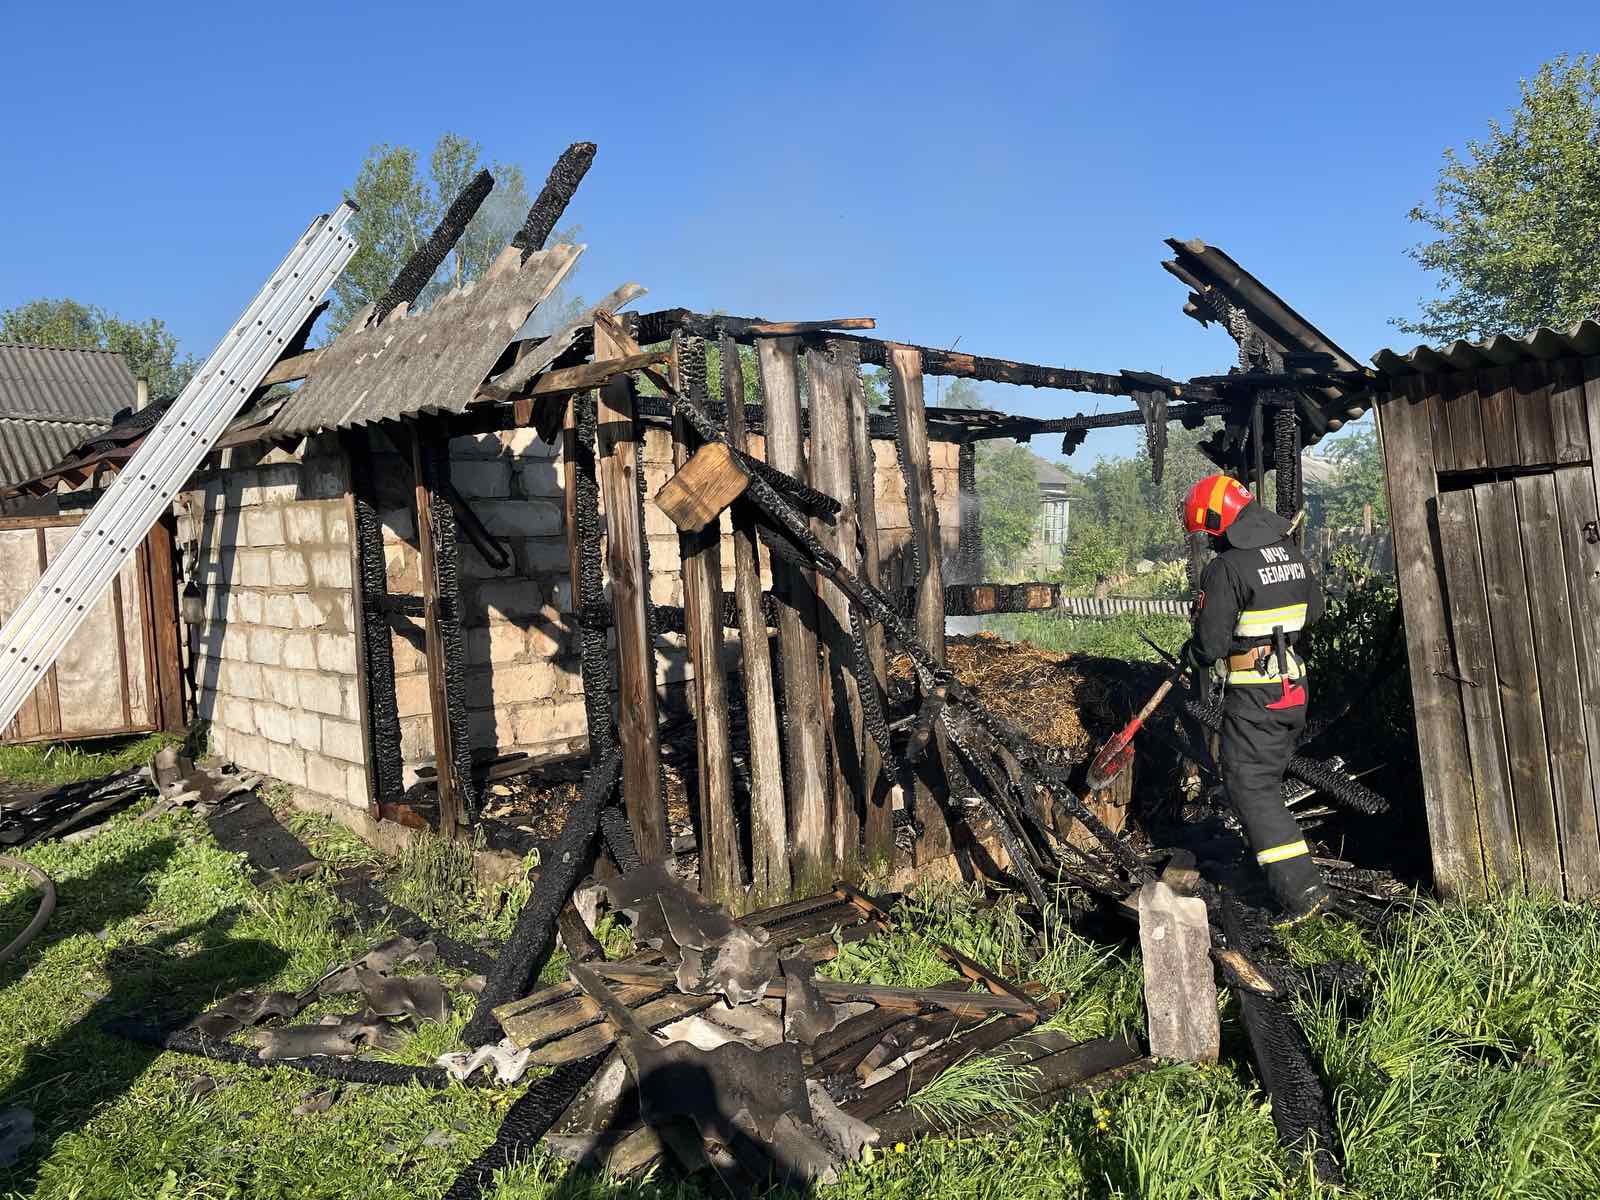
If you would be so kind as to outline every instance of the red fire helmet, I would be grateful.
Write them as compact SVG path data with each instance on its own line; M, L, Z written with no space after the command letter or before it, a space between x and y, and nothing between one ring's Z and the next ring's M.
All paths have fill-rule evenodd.
M1190 489L1184 505L1184 522L1186 530L1191 533L1203 531L1214 536L1220 535L1228 529L1239 514L1253 499L1251 493L1240 483L1228 475L1216 474L1201 479Z

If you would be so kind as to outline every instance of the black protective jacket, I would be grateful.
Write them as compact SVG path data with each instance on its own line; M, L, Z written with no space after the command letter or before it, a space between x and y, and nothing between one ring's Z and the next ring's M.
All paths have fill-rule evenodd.
M1261 672L1230 670L1229 684L1276 683L1283 679L1278 653L1279 630L1287 654L1290 680L1301 676L1298 658L1291 652L1300 632L1316 622L1324 612L1322 590L1308 561L1288 533L1288 522L1253 501L1238 516L1218 544L1218 553L1203 572L1190 654L1196 665L1206 667L1220 659L1250 651L1265 651Z

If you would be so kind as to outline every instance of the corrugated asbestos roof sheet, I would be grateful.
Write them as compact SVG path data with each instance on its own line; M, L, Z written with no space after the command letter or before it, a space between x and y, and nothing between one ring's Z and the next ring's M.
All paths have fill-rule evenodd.
M0 418L28 418L47 421L75 421L106 426L118 411L135 403L136 383L122 356L112 351L67 349L0 343Z
M474 399L481 384L538 304L551 294L573 266L583 247L559 245L532 254L524 264L514 247L482 279L445 294L427 311L413 316L397 310L375 327L347 330L326 349L311 374L276 414L269 430L272 437L342 428L433 412L462 413Z
M63 458L85 439L102 432L109 426L107 422L83 423L56 420L48 421L19 420L0 417L0 486L8 486L39 475Z
M1381 350L1372 356L1372 363L1385 375L1439 374L1500 367L1526 361L1543 361L1600 354L1600 322L1586 318L1565 331L1542 327L1517 337L1502 333L1478 342L1456 341L1439 348L1420 345L1409 351Z

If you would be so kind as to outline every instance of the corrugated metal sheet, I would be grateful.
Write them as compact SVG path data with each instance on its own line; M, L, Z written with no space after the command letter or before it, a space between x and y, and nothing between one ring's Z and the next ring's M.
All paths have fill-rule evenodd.
M8 486L37 476L61 460L77 445L90 436L102 432L108 427L106 423L81 423L62 421L35 421L0 418L0 486Z
M535 253L519 266L516 251L496 264L482 280L445 294L426 312L414 316L393 314L379 326L342 335L326 350L310 376L276 414L268 436L298 435L438 412L462 413L535 307L553 292L574 264L583 247L560 245Z
M0 343L0 418L29 418L108 423L116 412L135 403L136 383L121 355L110 351L68 349Z
M1385 349L1374 354L1371 360L1380 372L1390 376L1451 373L1505 366L1526 361L1543 361L1600 354L1600 322L1587 318L1564 331L1541 327L1519 337L1502 334L1477 342L1459 340L1438 348L1420 345L1408 351Z

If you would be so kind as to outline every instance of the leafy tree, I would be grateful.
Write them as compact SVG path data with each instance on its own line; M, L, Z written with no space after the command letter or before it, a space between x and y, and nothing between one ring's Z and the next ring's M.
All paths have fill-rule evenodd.
M1127 568L1128 552L1118 534L1106 525L1096 521L1080 518L1074 522L1071 538L1056 575L1058 581L1075 591L1091 587L1101 579L1120 574Z
M1361 524L1364 506L1372 505L1375 523L1386 524L1388 520L1387 498L1381 448L1375 426L1367 424L1356 431L1329 444L1327 455L1339 465L1339 474L1333 482L1318 489L1315 499L1320 523L1333 528L1349 527Z
M333 287L335 301L328 325L333 333L341 329L363 305L380 297L414 251L427 239L447 209L482 166L480 144L448 132L434 145L425 174L415 148L385 144L372 148L348 194L360 209L350 226L361 247ZM496 185L420 297L416 308L425 307L447 288L480 278L520 226L530 205L523 169L497 162L490 169Z
M1487 138L1468 142L1465 156L1447 149L1430 208L1418 205L1409 216L1440 235L1409 251L1426 270L1439 272L1441 297L1424 303L1420 320L1394 322L1402 329L1434 341L1483 338L1497 332L1527 330L1540 325L1566 326L1600 311L1600 57L1582 55L1573 60L1559 56L1521 84L1521 100L1506 123L1491 121Z
M1034 457L1027 447L1012 441L1006 440L980 444L976 465L976 484L980 508L986 571L989 577L1005 578L1016 568L1032 544L1038 532L1040 500Z
M152 402L168 400L179 394L198 366L191 356L179 356L177 339L157 317L138 322L125 320L96 306L87 306L70 299L39 299L0 313L0 341L65 348L114 350L122 355L134 377L146 379Z

